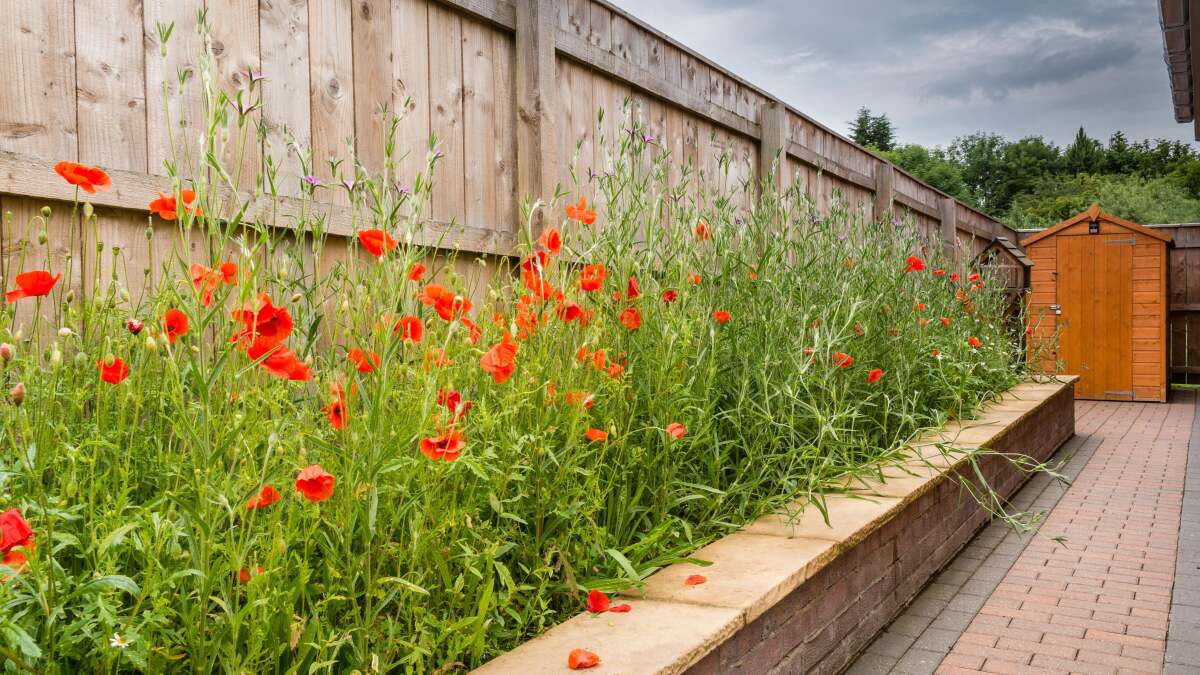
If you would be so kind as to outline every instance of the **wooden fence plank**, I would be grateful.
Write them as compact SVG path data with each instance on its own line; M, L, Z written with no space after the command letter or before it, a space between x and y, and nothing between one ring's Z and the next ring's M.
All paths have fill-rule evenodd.
M142 5L140 0L78 0L75 4L75 27L79 161L86 164L102 164L109 167L133 171L147 171L147 142Z
M429 34L438 38L430 40L429 51L431 128L438 138L438 149L442 157L435 175L431 212L433 219L448 221L456 217L461 218L465 210L465 169L463 91L463 37L462 18L457 14L436 4L429 8Z
M417 173L425 167L431 130L430 118L429 23L429 9L427 0L394 0L392 11L392 30L395 49L394 73L395 87L393 102L397 110L403 114L397 129L397 143L399 156L397 164L398 180L402 185L411 186Z
M312 121L310 105L296 105L308 99L311 90L310 81L309 15L308 0L261 0L260 5L261 65L265 78L262 82L263 92L263 120L266 128L265 153L276 166L276 188L279 194L297 197L301 191L301 179L304 175L297 150L306 151L312 144ZM316 32L322 32L327 28L321 25ZM320 0L313 0L318 4L325 4Z
M244 106L252 105L256 102L249 92L250 74L261 71L257 0L207 0L208 16L212 32L211 39L219 77L217 84L233 101L241 91ZM257 137L256 126L261 119L261 110L255 110L244 117L244 124L238 129L235 121L239 119L238 112L230 109L232 131L222 155L224 166L237 178L240 189L253 189L261 164L261 152Z
M353 144L355 126L355 104L353 75L352 12L351 0L315 0L308 3L308 18L310 29L308 34L310 58L309 66L311 154L315 176L328 183L334 183L343 178L353 180L355 176ZM347 192L334 188L323 194L336 204L349 204ZM331 168L331 163L338 163L338 169Z
M515 46L516 52L515 69L517 117L518 187L519 194L548 198L552 195L558 170L554 141L555 90L555 13L553 0L519 0L517 5ZM540 231L540 221L534 227Z
M180 174L186 176L195 175L199 164L198 136L204 123L204 113L197 66L203 47L198 30L198 16L204 5L203 0L143 0L143 25L145 77L147 171L152 174L167 175L166 164L172 161ZM172 26L169 41L164 45L160 43L159 26Z
M493 31L481 22L467 18L462 18L462 60L463 76L462 95L465 204L461 215L467 223L497 223L497 186L492 177L496 175L497 142L494 118L496 114L493 45Z
M373 172L380 172L384 168L386 121L381 114L381 106L393 106L391 86L393 78L393 30L390 0L354 0L352 19L353 76L355 100L355 148L358 161Z
M77 160L77 137L74 22L74 13L72 0L1 0L0 6L0 71L0 85L4 88L0 98L0 151L18 152L45 159Z

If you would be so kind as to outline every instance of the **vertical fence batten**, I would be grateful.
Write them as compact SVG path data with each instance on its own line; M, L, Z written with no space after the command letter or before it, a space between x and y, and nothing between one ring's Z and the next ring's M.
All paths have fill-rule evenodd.
M606 161L596 134L609 137L631 121L641 124L680 161L705 168L724 152L738 156L736 179L751 183L775 170L780 191L797 182L822 210L839 200L877 216L907 214L928 237L957 247L961 239L976 253L996 236L1019 239L1007 226L933 188L604 0L356 0L344 2L260 3L253 0L152 0L127 6L115 0L90 0L82 5L84 18L111 3L104 35L139 37L144 48L80 38L79 9L64 1L0 0L0 15L15 17L0 29L0 160L0 192L11 196L4 204L65 199L44 177L60 158L97 163L129 179L120 196L95 197L94 202L142 213L152 195L132 192L160 185L170 146L195 136L199 97L192 93L161 103L161 91L177 92L176 71L195 69L195 8L207 5L221 86L245 87L245 70L267 69L263 110L251 115L266 125L265 152L278 160L288 153L287 139L312 147L314 175L332 184L357 160L372 170L381 169L384 125L378 110L385 104L402 113L397 131L396 180L404 186L424 164L428 139L436 133L442 151L426 226L454 227L425 238L482 253L501 253L517 240L521 198L552 198L559 185L570 192L568 165L577 154L580 175ZM318 209L339 225L353 220L345 193L330 188L317 193ZM177 22L165 61L158 54L157 22ZM280 170L284 205L298 194L298 171ZM115 160L98 153L93 145L111 140L106 134L125 139ZM243 174L263 165L256 143L245 154ZM101 110L119 111L120 123L110 129L99 119ZM633 100L632 121L613 113L625 99ZM198 157L181 160L181 176L194 172ZM596 109L607 110L603 131L596 131ZM330 171L328 160L342 160L339 171Z

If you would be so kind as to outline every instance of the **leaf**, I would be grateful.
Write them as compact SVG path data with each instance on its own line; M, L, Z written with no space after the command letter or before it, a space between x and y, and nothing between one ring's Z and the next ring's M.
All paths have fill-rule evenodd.
M22 654L33 659L42 657L42 652L34 640L29 634L16 624L6 624L3 629L9 644L15 644Z
M98 558L103 558L109 549L121 543L124 539L126 534L137 528L137 523L127 523L110 533L103 539L99 545L97 555Z
M635 583L641 583L641 576L635 570L630 562L619 550L609 548L605 552L612 557L625 572L629 580Z
M84 592L96 592L108 589L118 589L134 595L139 594L139 587L131 578L121 575L107 575L92 580L83 585L80 589Z

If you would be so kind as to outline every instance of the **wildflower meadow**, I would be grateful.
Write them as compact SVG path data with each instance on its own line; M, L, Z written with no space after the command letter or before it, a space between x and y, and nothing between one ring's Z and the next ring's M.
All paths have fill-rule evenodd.
M524 195L518 248L509 258L419 246L436 232L425 219L439 159L436 137L427 148L392 148L382 173L342 162L327 185L312 175L319 159L300 146L275 162L296 164L306 204L342 193L354 215L355 233L343 242L318 215L284 223L246 209L252 199L276 201L277 164L266 163L251 196L221 158L257 137L246 119L258 94L253 76L239 93L213 90L210 57L200 59L206 123L199 138L179 138L176 154L201 159L196 173L184 175L171 163L171 192L147 194L147 237L172 237L171 255L134 270L99 230L90 195L114 187L104 169L63 162L45 169L78 188L78 200L45 207L69 212L100 266L54 255L45 216L8 224L20 237L7 262L0 339L3 451L0 455L0 656L7 670L42 672L451 672L467 670L581 611L631 611L612 595L758 516L872 471L921 431L964 417L1021 378L1021 347L1005 317L1009 299L983 271L947 257L902 217L873 220L841 200L820 211L799 185L783 190L729 179L729 158L704 169L680 163L625 110L620 134L604 139L606 166L577 166L576 181L555 195ZM395 158L406 151L427 157L421 174L397 176ZM562 654L579 669L604 655ZM64 282L87 269L80 291Z

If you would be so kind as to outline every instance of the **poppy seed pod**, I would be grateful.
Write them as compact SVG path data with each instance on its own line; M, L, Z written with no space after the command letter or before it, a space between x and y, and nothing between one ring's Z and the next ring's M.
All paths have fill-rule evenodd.
M21 405L25 399L26 393L26 389L23 383L19 382L11 389L10 394L14 403L17 405Z
M52 350L49 359L49 361L51 368L57 368L61 364L62 358L62 352L56 345Z
M41 210L41 215L47 218L52 215L52 209L48 206L43 206Z
M48 240L48 236L46 230L39 230L37 236L37 240L40 245L45 245Z
M14 349L12 345L8 343L0 343L0 360L6 363L12 360L14 354Z
M74 333L69 327L63 326L58 331L58 335L64 338L69 337Z

